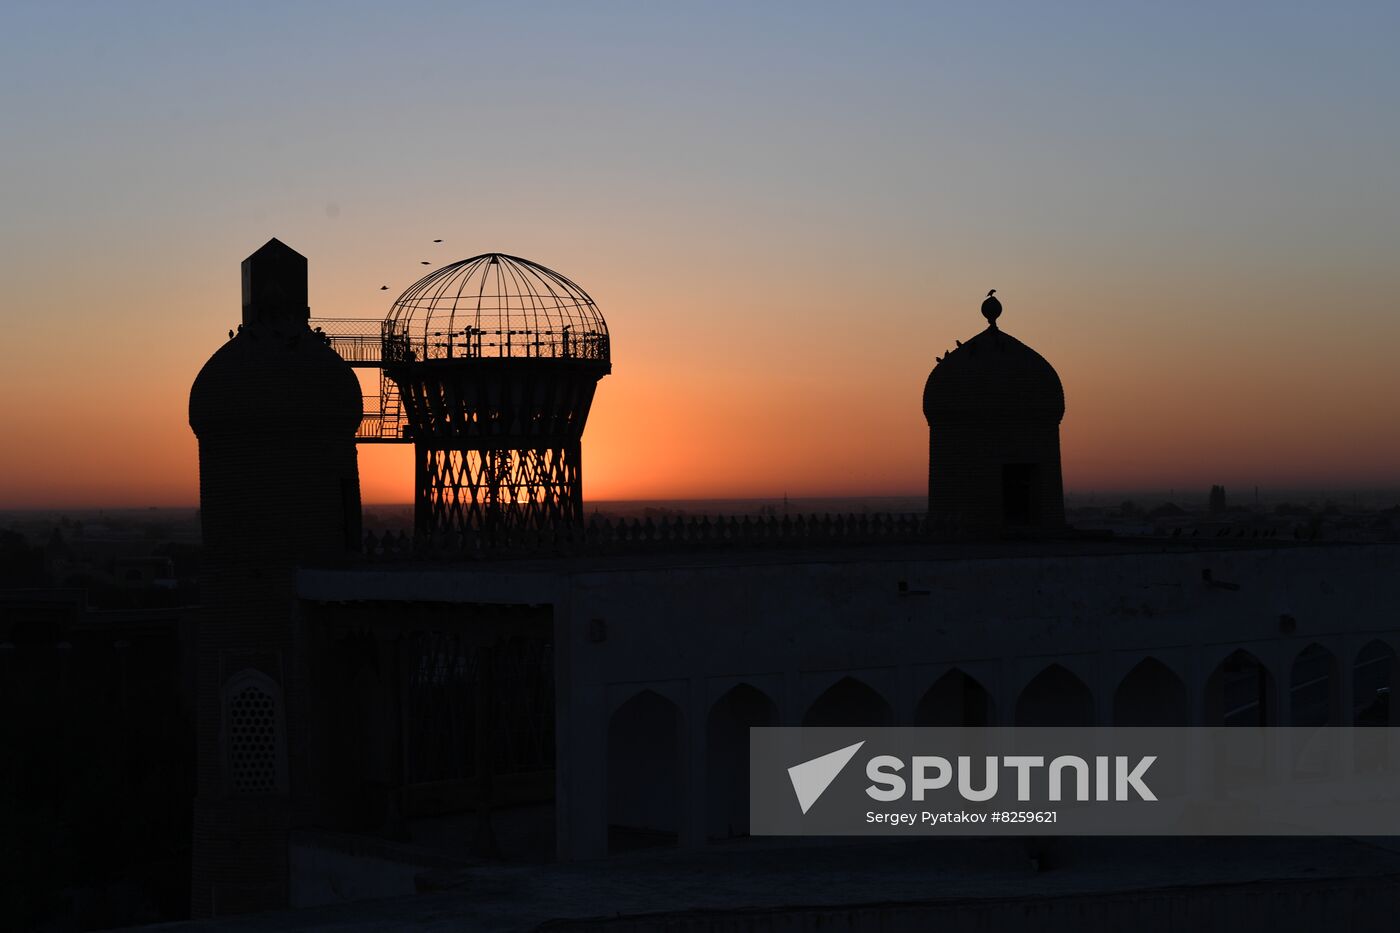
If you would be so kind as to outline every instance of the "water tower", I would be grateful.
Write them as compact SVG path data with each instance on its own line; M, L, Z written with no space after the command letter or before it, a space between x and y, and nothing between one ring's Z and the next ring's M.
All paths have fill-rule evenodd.
M405 437L415 444L415 533L419 546L432 553L459 552L470 556L533 550L565 541L582 526L581 439L598 380L611 371L608 328L593 299L571 280L532 261L490 252L448 265L419 280L397 299L383 325L382 367L399 391L407 421Z

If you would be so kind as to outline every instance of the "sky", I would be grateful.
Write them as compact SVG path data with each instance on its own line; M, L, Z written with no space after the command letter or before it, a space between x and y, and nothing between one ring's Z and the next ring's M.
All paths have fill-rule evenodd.
M584 439L585 496L597 499L910 494L925 488L928 438L919 398L934 357L980 330L979 301L994 286L1006 306L1000 325L1054 363L1064 383L1063 472L1070 491L1146 488L1393 486L1400 471L1400 313L1400 3L353 3L8 2L0 7L0 389L7 404L0 460L0 507L188 505L197 502L197 444L187 425L188 386L240 317L239 262L274 235L309 257L312 315L377 318L427 267L494 250L528 257L573 278L594 297L611 326L614 372L601 383ZM411 450L361 447L362 486L367 503L411 500Z

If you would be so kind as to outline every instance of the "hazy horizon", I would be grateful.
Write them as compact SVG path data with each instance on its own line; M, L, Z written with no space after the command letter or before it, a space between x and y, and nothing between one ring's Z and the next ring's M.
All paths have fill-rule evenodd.
M890 511L923 511L927 503L927 491L896 494L805 496L762 495L729 497L677 497L609 499L584 499L585 511L623 507L716 508L715 514L723 514L719 506L773 506L788 501L794 514L814 503L841 503L874 506L885 503L903 506ZM1065 490L1066 506L1071 508L1116 507L1128 500L1143 508L1170 503L1185 507L1205 509L1210 487L1086 490ZM1321 504L1329 499L1347 507L1357 502L1371 508L1400 507L1400 487L1335 486L1327 488L1259 489L1257 502L1265 507L1281 503L1300 504ZM14 507L0 505L0 516L35 514L57 514L88 515L106 513L117 515L136 515L154 512L194 512L200 508L197 502L162 505L56 505L36 504ZM1255 506L1257 492L1252 488L1227 489L1229 506ZM389 501L364 501L363 509L413 509L412 499Z

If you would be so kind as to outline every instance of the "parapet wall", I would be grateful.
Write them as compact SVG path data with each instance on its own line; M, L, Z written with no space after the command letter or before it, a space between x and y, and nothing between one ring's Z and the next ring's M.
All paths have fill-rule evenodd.
M474 559L517 556L577 556L728 547L795 547L960 540L967 536L960 515L933 517L921 514L865 513L859 514L777 516L694 517L672 516L657 518L611 520L595 516L582 526L535 533L521 532L504 548L485 549L475 536L458 534L433 540L416 540L403 533L366 533L363 552L369 559L436 558Z

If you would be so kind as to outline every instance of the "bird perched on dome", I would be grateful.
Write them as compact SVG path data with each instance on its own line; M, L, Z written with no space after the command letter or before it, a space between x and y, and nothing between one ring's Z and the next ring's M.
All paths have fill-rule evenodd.
M996 321L1002 312L1002 306L999 300L995 296L996 289L991 289L981 306L981 313L987 320L992 327L996 327Z

